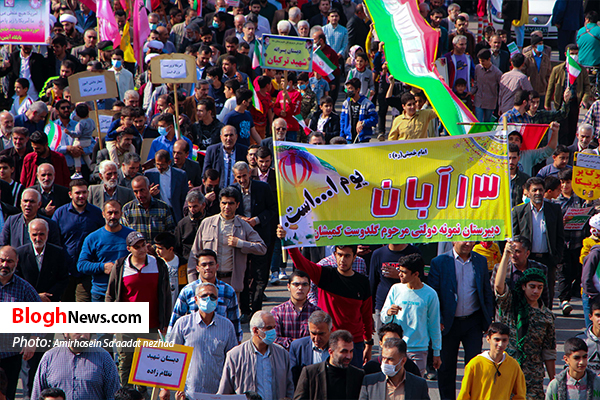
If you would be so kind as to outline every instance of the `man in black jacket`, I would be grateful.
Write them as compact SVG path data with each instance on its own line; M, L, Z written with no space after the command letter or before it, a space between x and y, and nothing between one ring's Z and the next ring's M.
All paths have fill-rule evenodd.
M49 70L46 59L40 54L33 52L33 45L22 45L20 50L17 50L12 53L9 60L5 61L0 70L0 77L8 76L9 80L8 87L9 89L7 97L12 97L15 93L14 87L15 83L18 78L27 78L30 82L30 87L28 93L33 99L38 99L38 94L43 88L45 82L49 76Z
M223 188L232 185L234 181L232 169L234 164L238 161L246 161L247 147L237 143L238 135L234 126L226 125L221 130L221 143L212 145L207 148L204 162L203 173L208 169L213 169L219 172L220 176L220 187Z

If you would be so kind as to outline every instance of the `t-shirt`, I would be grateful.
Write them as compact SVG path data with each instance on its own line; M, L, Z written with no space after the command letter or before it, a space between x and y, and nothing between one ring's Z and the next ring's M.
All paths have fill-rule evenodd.
M467 57L464 53L463 55L453 55L456 61L455 70L455 77L454 82L460 78L464 79L468 86L469 80L469 69L468 64Z
M356 126L359 121L360 107L360 103L350 100L350 108L351 128L352 136L353 140L356 137L357 133Z
M251 115L249 111L245 111L244 113L240 113L234 109L224 117L223 123L226 125L230 125L235 127L238 135L237 143L241 144L245 146L250 146L250 137L251 129L255 126Z
M210 84L209 89L208 96L214 99L216 111L216 116L220 113L224 106L226 100L227 100L224 93L224 85L220 85L222 86L218 89L216 89L211 85Z

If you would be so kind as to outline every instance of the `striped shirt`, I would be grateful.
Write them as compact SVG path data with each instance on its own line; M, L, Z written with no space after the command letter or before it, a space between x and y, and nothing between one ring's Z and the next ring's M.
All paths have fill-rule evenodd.
M346 51L348 44L348 33L347 29L339 24L335 28L329 23L322 27L324 35L325 33L327 44L338 54L342 54L345 58L347 54Z
M162 201L152 198L151 199L150 207L147 211L136 198L123 206L123 215L121 221L123 225L143 234L147 242L152 242L158 234L166 231L173 232L176 226L172 211L168 205Z
M239 342L243 340L243 333L239 319L239 313L237 297L234 289L228 284L220 280L216 280L216 285L218 289L218 297L216 313L230 320L233 324L237 333ZM169 325L170 332L178 319L190 313L198 310L198 306L195 300L195 294L197 286L203 282L199 279L183 287L175 304Z
M234 327L229 320L215 313L211 322L207 326L203 321L199 312L195 311L191 314L180 318L175 324L168 337L168 341L178 344L194 347L191 363L188 372L186 383L186 395L191 398L195 398L195 393L205 393L216 394L219 386L227 352L238 344Z
M113 400L115 393L120 387L119 377L116 366L109 353L101 348L93 348L75 355L68 347L57 347L48 351L42 358L36 374L31 398L37 399L43 390L49 388L61 388L65 393L68 400Z
M308 323L308 319L314 311L321 309L307 301L306 301L301 311L297 312L294 305L291 300L289 300L271 309L271 314L275 317L276 323L275 327L277 334L277 338L275 342L288 350L292 341L309 335Z

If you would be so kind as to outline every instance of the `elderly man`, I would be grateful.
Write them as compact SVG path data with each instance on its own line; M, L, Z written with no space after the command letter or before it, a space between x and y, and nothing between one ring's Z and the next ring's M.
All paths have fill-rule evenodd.
M38 101L33 103L25 113L17 116L14 121L14 126L18 126L27 128L30 133L37 131L43 132L45 124L45 119L48 113L47 105L43 101Z
M91 277L77 271L77 263L85 238L90 234L103 226L104 222L101 209L88 202L88 184L82 179L71 181L69 191L71 202L57 209L52 218L60 227L61 240L69 260L68 264L70 277L69 282L63 296L62 301L71 301L86 302L91 301L90 293L91 289Z
M150 182L148 178L144 176L138 176L132 180L132 189L136 198L123 206L122 224L135 230L143 234L147 241L149 246L153 243L154 238L160 233L167 231L172 232L176 226L171 208L164 202L154 198L150 193Z
M137 176L141 176L140 168L141 164L141 159L139 155L135 153L128 153L123 156L123 161L119 169L118 174L119 179L118 182L119 185L131 189L131 181Z
M118 168L116 164L109 160L104 160L99 165L99 176L102 181L102 184L93 185L89 187L90 195L90 203L102 209L105 203L111 200L115 200L123 205L135 199L132 189L118 185Z
M228 187L221 190L219 194L221 213L203 220L199 228L193 245L188 264L188 281L191 282L197 279L198 275L196 268L200 251L204 249L210 249L216 252L218 256L219 271L217 273L217 277L232 286L238 294L244 289L244 277L247 266L247 254L265 255L267 248L259 234L244 220L235 214L242 200L240 192L236 188Z
M217 313L219 297L219 289L215 284L208 282L202 282L196 286L194 300L197 307L195 311L178 319L169 335L167 340L174 343L194 347L194 352L187 376L185 393L191 399L197 393L206 393L215 394L218 389L227 353L238 344L235 328L231 321Z
M35 289L27 281L20 277L15 273L19 260L18 255L14 247L8 246L4 246L0 248L0 289L3 303L12 302L40 302L41 300ZM7 380L5 393L8 399L14 399L18 382L22 361L28 361L34 356L36 347L25 347L20 351L12 345L15 334L5 333L0 333L0 368L6 372ZM34 341L43 334L34 334L29 337Z
M114 361L108 352L96 346L90 346L88 343L91 337L91 333L65 333L64 338L69 341L68 346L59 346L52 349L43 356L36 374L31 398L36 399L40 398L40 394L44 389L58 387L63 389L66 394L66 399L77 400L92 399L112 399L120 386L118 373ZM73 377L86 376L85 385ZM63 368L67 365L72 368Z
M138 107L140 107L140 97L139 93L134 90L128 90L124 93L123 100L125 106Z
M51 218L57 208L69 203L70 201L69 192L68 188L57 184L55 184L55 169L51 164L46 163L39 165L37 172L37 178L38 184L31 186L42 194L42 204L43 212L47 217Z
M11 137L14 126L14 117L7 111L2 111L0 114L0 150L8 149L12 147L12 142Z
M302 369L306 366L320 363L326 360L329 356L328 350L329 346L329 340L332 330L332 321L331 316L321 310L317 310L312 313L308 319L308 329L310 335L296 340L292 341L289 350L291 368L295 385L297 384Z
M294 388L290 366L290 360L287 351L280 346L274 343L277 335L275 329L275 318L269 312L261 310L255 313L250 321L251 339L237 346L228 352L217 394L242 394L250 390L258 393L262 399L268 400L292 397Z
M33 286L43 302L59 302L68 283L69 276L67 263L65 261L63 251L60 247L47 242L49 230L48 222L38 217L29 223L28 228L31 243L27 244L16 249L19 261L16 272L20 276ZM31 373L28 377L28 388L30 393L33 387L34 373L44 353L39 347L35 354L28 362ZM54 334L49 334L44 337L50 340Z
M273 121L272 126L272 132L274 133L274 137L272 136L266 138L261 141L261 147L267 147L270 151L273 155L273 142L274 138L278 141L285 141L287 133L287 122L282 118L278 118Z
M71 54L75 57L80 59L80 53L86 49L90 49L96 51L97 49L98 34L95 29L92 28L85 30L83 37L84 37L84 44L80 46L75 47L71 49ZM81 3L81 7L85 7L83 3ZM95 21L95 15L94 18Z
M70 174L64 155L49 149L47 134L42 131L35 131L30 137L30 142L34 151L25 156L23 160L23 168L21 172L21 176L20 183L27 187L35 185L38 166L47 163L51 164L55 170L55 181L58 185L67 186L70 181Z
M172 208L176 223L180 221L183 216L183 209L185 201L185 197L189 189L188 182L188 178L186 172L178 168L171 168L171 158L169 152L165 150L159 150L154 157L156 167L146 171L145 176L150 180L150 194L154 197L160 199Z
M220 176L220 187L224 188L234 183L233 166L237 161L246 161L247 147L237 143L238 137L236 130L233 126L227 125L221 129L221 143L215 144L208 147L206 153L203 170L213 169L219 172Z
M189 144L184 140L180 139L175 142L173 149L173 167L183 170L187 175L188 182L187 183L190 188L200 186L201 184L201 169L199 163L188 158L191 148L190 150Z
M567 147L569 151L569 158L568 165L573 166L574 164L574 156L575 152L581 152L587 149L595 149L596 154L598 153L598 149L592 144L594 127L591 125L586 123L582 123L578 128L576 134L577 142Z
M31 241L27 232L27 226L32 220L38 217L44 219L49 225L49 242L58 246L61 245L59 230L58 225L53 221L38 214L42 203L42 196L38 191L32 188L28 188L23 193L21 200L21 207L22 213L8 217L5 221L0 238L0 244L5 245L10 245L17 248Z

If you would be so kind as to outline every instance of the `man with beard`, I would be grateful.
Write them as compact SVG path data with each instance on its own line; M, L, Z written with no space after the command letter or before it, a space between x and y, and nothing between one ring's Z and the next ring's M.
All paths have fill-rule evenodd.
M345 330L337 330L330 335L329 342L329 358L321 363L307 366L302 370L293 398L302 399L313 399L317 398L340 399L358 399L360 394L364 371L350 364L352 360L354 348L353 337L351 333ZM320 376L325 376L325 379L321 379Z
M549 307L551 310L554 296L554 289L556 278L556 262L562 259L564 248L564 241L563 220L560 205L544 200L545 187L543 178L532 177L525 183L524 188L531 203L520 204L512 209L513 236L520 235L528 239L532 244L530 258L548 267L548 289Z
M44 163L38 167L37 176L38 183L32 187L42 194L42 208L41 213L50 218L52 217L56 208L60 207L70 202L68 191L66 187L55 184L55 172L54 167L50 164Z
M177 168L186 172L188 179L188 185L190 189L201 185L201 168L199 162L189 159L188 158L190 150L189 144L184 139L178 139L173 146L173 167ZM199 159L201 156L199 153L198 155ZM203 163L203 157L202 159L202 165Z
M109 353L99 347L89 346L91 333L65 333L64 338L69 341L68 346L62 346L56 347L49 351L43 356L36 374L31 398L37 399L45 388L59 387L64 390L68 399L75 400L92 399L113 399L115 393L120 387L117 369ZM74 377L86 377L83 381ZM73 366L68 369L64 366Z
M102 209L105 203L111 200L116 200L119 204L123 205L134 199L134 195L131 189L118 185L118 168L116 164L109 160L104 160L99 165L99 176L102 182L101 184L93 185L89 187L90 193L90 203Z
M67 42L69 43L69 49L84 44L83 36L75 27L77 20L76 16L69 12L61 15L59 20L61 24L62 23Z
M8 148L12 147L11 135L14 127L14 116L7 111L2 111L0 114L0 150L8 149Z
M87 302L91 300L90 294L91 288L91 277L77 271L77 264L84 240L91 233L101 228L104 224L101 209L88 202L88 185L83 179L70 181L69 190L69 195L71 202L57 209L52 218L60 227L61 241L68 257L69 281L61 301L74 302Z
M511 207L515 207L517 205L522 203L523 191L523 186L531 176L519 170L519 164L521 153L519 146L514 143L509 143L509 167L510 179L511 201Z

